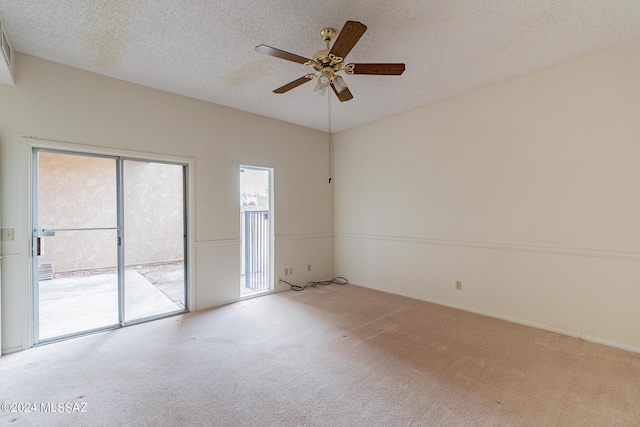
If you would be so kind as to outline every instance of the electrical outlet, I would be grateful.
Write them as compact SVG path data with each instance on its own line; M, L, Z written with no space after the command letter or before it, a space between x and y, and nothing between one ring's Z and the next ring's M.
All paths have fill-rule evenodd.
M287 276L288 276L289 273L287 272L289 271L288 268L285 268L284 271L284 275Z
M308 272L312 271L311 270L311 264L308 264L307 269Z
M282 282L282 277L278 277L278 284L281 284Z
M455 284L455 289L458 290L462 290L462 282L460 281L456 281Z
M4 229L1 229L1 240L4 241L13 241L14 239L14 229L12 228L8 228Z

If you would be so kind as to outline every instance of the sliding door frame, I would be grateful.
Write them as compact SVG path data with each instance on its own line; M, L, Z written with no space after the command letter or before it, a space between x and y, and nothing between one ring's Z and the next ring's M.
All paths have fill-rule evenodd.
M29 190L31 194L29 198L30 226L32 233L30 253L30 324L31 344L35 346L79 336L95 333L153 320L195 310L195 286L193 278L195 271L194 255L195 251L194 226L195 222L194 211L194 188L193 184L195 160L191 158L113 149L44 139L33 138L29 150ZM118 269L118 307L119 319L118 324L44 340L39 340L39 286L35 240L32 235L37 232L36 228L39 213L37 184L39 171L38 152L112 159L116 161L117 213L117 234L119 241L117 249ZM122 166L126 160L177 165L182 166L183 190L183 231L184 269L184 288L185 310L146 317L125 322L124 311L125 286L124 279L125 258L124 253L124 227L123 180L124 172Z

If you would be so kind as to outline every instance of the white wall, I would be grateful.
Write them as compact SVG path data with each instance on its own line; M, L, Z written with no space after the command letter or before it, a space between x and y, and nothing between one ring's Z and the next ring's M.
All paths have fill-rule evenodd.
M297 283L330 277L333 273L333 188L328 183L329 151L326 133L108 78L26 55L16 55L16 86L0 85L0 160L2 191L2 228L15 228L15 241L2 243L2 348L5 353L30 347L30 244L29 177L30 145L36 141L22 138L20 134L118 150L126 150L195 159L195 253L190 256L195 263L195 310L237 300L240 290L239 164L270 167L275 169L275 277L287 267L295 268L290 280ZM312 272L306 273L306 264L312 264Z
M335 251L336 273L365 286L479 312L640 350L640 85L640 42L616 47L377 122L335 136ZM462 292L454 289L455 280L462 280Z

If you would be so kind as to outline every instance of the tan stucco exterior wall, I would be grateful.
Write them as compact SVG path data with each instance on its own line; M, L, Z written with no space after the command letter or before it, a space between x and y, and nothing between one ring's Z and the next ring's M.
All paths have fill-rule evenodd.
M183 259L183 205L182 166L124 160L125 260L127 265L179 260ZM116 163L114 159L47 153L39 153L39 229L113 228L117 226ZM42 261L52 261L56 272L112 267L117 264L117 234L115 230L94 231L57 231L55 237L44 237Z

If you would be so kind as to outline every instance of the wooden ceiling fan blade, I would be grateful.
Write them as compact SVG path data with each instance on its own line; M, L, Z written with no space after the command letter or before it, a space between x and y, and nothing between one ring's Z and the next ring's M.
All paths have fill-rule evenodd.
M340 32L329 53L338 57L345 58L362 36L367 29L365 25L356 21L347 21Z
M353 70L352 74L386 75L401 75L405 70L405 63L360 63L358 64L353 64Z
M294 54L278 49L265 45L259 45L255 47L256 52L283 59L299 63L304 64L310 60L301 56Z
M349 89L350 88L346 88L341 92L339 93L335 87L333 83L332 82L331 87L338 98L341 102L344 102L353 99L353 96Z
M297 79L274 90L273 92L278 94L282 94L303 84L311 80L313 80L306 76Z

